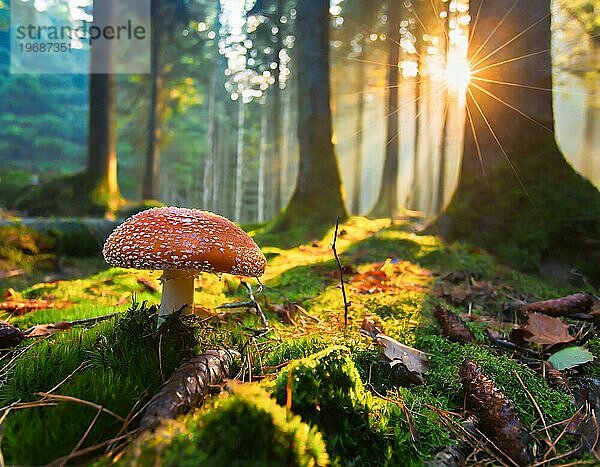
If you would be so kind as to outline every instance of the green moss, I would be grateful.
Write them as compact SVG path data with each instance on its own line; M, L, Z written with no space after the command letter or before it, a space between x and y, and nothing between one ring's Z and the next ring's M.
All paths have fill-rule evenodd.
M557 263L573 267L595 280L600 281L600 261L591 251L587 239L596 240L600 238L600 193L591 183L576 173L560 155L552 138L541 137L537 140L533 137L527 147L509 148L510 157L515 163L522 187L512 168L505 163L499 163L489 168L486 183L481 183L481 179L467 176L462 180L460 189L448 208L447 215L440 223L441 228L450 238L467 240L494 252L510 265L526 271L537 271L546 264ZM540 172L540 161L544 161L543 173Z
M496 355L485 347L473 344L464 345L450 342L439 336L423 336L417 339L417 346L422 350L430 354L430 370L427 375L428 388L436 394L444 394L455 407L460 407L464 401L458 371L460 365L466 357L475 360L511 402L527 427L539 417L535 407L514 373L518 373L530 393L535 395L536 401L543 413L548 424L565 420L571 416L575 408L568 394L550 387L544 379L531 370L505 356Z
M88 330L76 329L54 335L36 344L14 362L0 388L0 406L39 399L38 392L47 392L63 381L56 394L66 395L100 404L124 418L138 401L144 403L161 384L165 375L170 375L173 370L193 354L196 341L191 330L174 316L161 337L156 331L156 308L133 307L121 318L102 323ZM9 464L32 465L44 464L71 451L88 427L96 413L95 409L73 402L61 402L56 405L10 412L4 422L3 454ZM123 423L108 415L101 415L86 441L86 446L111 438L119 431Z
M274 392L280 404L286 404L288 385L291 390L291 405L293 412L301 415L304 420L319 427L326 437L328 449L331 455L344 459L351 464L353 459L360 458L370 437L368 401L369 396L360 380L360 376L345 346L333 346L311 356L293 363L281 371L275 383Z
M231 386L229 395L218 398L196 413L168 424L153 436L138 443L139 448L128 458L124 459L124 463L135 462L141 465L152 465L158 458L163 466L203 466L207 465L248 466L282 465L299 466L328 465L328 457L326 448L320 433L280 406L259 386L252 384Z
M120 206L123 201L118 193L109 193L104 183L93 184L86 173L78 173L74 174L61 175L46 181L38 185L32 186L16 199L15 207L31 216L73 216L86 215L103 217L107 212L112 212Z

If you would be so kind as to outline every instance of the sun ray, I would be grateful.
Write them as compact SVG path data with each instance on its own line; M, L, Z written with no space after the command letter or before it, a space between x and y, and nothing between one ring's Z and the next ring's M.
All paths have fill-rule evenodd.
M410 101L406 102L399 106L396 110L391 112L386 115L386 119L398 113L405 107L412 104L416 104L420 100L426 97L435 91L441 91L436 96L431 96L427 102L431 102L434 97L436 97L443 92L443 85L438 86L431 89L425 93ZM400 136L401 128L399 128L398 132L390 138L390 140L386 142L386 147L393 142L396 138ZM417 118L421 115L421 111L414 117Z
M475 75L475 74L493 67L499 66L516 61L527 58L544 53L547 53L549 49L542 50L523 55L521 56L515 57L491 64L481 68L471 71L471 75Z
M482 92L483 92L499 102L505 105L511 109L517 112L521 115L548 131L554 133L552 129L543 124L532 117L526 114L516 107L507 102L500 98L490 91L480 86L475 83L472 83L473 86Z
M472 116L468 105L466 105L466 111L470 125L472 133L476 147L476 149L482 170L483 176L487 177L486 169L481 151L474 124Z
M542 91L548 92L568 94L570 95L587 97L595 95L595 93L576 93L566 89L554 88L546 88L534 86L526 85L518 83L496 80L472 76L471 79L473 80L486 82L493 83L501 85L517 87Z
M535 209L535 204L523 182L510 158L503 147L496 134L484 113L481 107L475 98L470 88L468 92L472 99L477 109L481 115L489 130L513 172L519 184Z
M548 18L551 14L547 14L529 26L518 34L514 36L509 40L500 46L472 65L473 68L475 68L497 53L510 44L526 33L531 29L536 26L540 23Z
M493 36L496 32L503 24L506 19L510 14L519 2L521 0L515 0L515 1L502 18L496 25L495 27L488 36L485 40L479 47L473 55L471 59L473 62L477 56Z
M433 0L430 0L430 4L433 11L442 29L447 44L449 41L449 37L445 27L444 23L439 15L439 13L436 8Z
M472 26L471 24L471 29L469 32L468 42L470 43L475 32L475 27L476 29L477 25L482 7L482 6L485 1L486 0L481 0L479 4L479 7L477 11Z

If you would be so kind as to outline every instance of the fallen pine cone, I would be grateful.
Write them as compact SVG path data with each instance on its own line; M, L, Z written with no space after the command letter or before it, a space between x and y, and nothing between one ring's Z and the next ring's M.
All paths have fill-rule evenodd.
M589 313L593 305L594 299L592 295L584 293L578 293L555 299L535 302L523 306L522 310L524 311L541 313L553 317L568 316L580 313L586 314Z
M17 345L24 339L24 335L22 331L17 327L5 321L0 321L0 349L4 349L11 348Z
M491 379L484 374L479 366L473 361L465 360L461 366L459 372L468 407L474 410L479 419L482 431L487 434L501 451L513 461L519 465L527 465L530 461L530 453L528 449L529 437L515 411L506 398L496 387Z
M454 313L440 306L435 306L434 315L443 332L443 335L451 341L462 343L469 343L475 341L475 337L464 321Z
M143 431L156 429L164 419L173 419L180 415L201 404L209 392L211 387L217 385L230 376L230 372L235 358L238 356L237 352L230 350L210 350L189 360L176 370L154 395L150 401L140 422L140 427Z

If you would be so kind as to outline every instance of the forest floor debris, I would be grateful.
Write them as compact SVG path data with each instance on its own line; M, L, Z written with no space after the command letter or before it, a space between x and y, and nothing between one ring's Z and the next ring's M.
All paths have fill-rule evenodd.
M414 235L409 225L354 218L341 226L336 245L346 287L348 328L344 329L345 312L338 265L330 249L333 229L318 242L287 249L263 246L269 261L262 292L254 297L269 317L271 332L255 339L250 330L262 326L256 314L217 308L223 304L247 301L247 293L236 277L201 275L196 292L196 303L204 316L173 320L168 332L157 331L154 309L142 302L155 303L157 274L110 269L79 279L37 283L13 293L20 300L44 300L65 306L4 315L21 328L119 313L91 327L72 328L2 352L4 378L0 388L0 415L4 432L3 453L8 463L29 464L91 460L106 452L119 463L128 459L154 459L158 454L179 463L195 458L201 464L213 441L211 432L231 410L244 410L252 420L274 420L283 439L307 439L295 456L348 463L422 462L444 449L454 457L451 446L457 444L468 465L490 461L511 464L503 452L520 464L530 452L530 462L545 465L555 459L588 459L597 454L597 387L593 382L600 378L600 340L593 319L587 318L597 306L592 290L557 286L502 266L480 250L461 244L445 244L435 237ZM241 378L249 390L236 389L207 401L201 410L194 411L162 426L144 447L135 438L142 410L162 384L186 361L202 352L233 348L242 354ZM477 379L459 374L467 359L486 376L484 387L494 387L510 405L530 440L513 452L500 445L497 429L487 430L478 409L479 420L471 420L463 409L464 387ZM397 353L427 356L429 371L422 370L424 386L408 382L399 365L393 365ZM591 353L596 359L555 370L548 361L552 356L576 347ZM578 309L564 317L538 315L541 309L526 309L527 304L563 297L568 299L544 307ZM279 460L282 452L267 454L251 445L243 455ZM235 437L257 429L241 422ZM526 329L528 338L516 340L513 329ZM554 323L549 327L536 325L539 316ZM385 340L383 360L375 338ZM75 403L60 396L90 402L93 406ZM135 294L136 304L124 309ZM123 420L97 409L103 407Z

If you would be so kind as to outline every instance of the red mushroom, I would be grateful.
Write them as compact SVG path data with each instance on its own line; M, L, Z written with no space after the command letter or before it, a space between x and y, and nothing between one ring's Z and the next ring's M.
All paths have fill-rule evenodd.
M188 313L193 311L194 301L194 279L200 271L216 273L225 273L258 278L265 272L266 260L256 243L241 229L226 218L209 212L192 209L171 207L149 209L136 214L126 220L113 231L106 241L103 250L104 258L110 265L127 268L163 270L161 279L163 287L159 316L164 317L186 306Z

